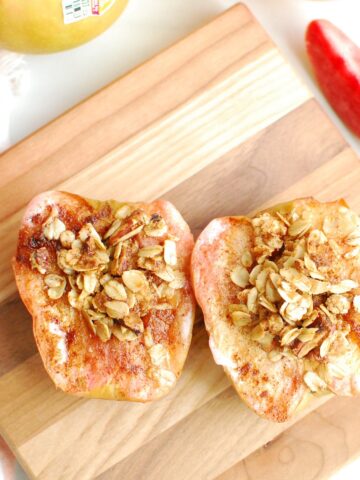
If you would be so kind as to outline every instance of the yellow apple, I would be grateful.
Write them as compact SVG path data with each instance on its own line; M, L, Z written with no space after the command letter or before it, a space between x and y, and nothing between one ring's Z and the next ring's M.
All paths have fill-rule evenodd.
M115 21L125 8L128 0L114 0L113 5L101 16L91 16L69 24L65 24L62 6L62 0L0 0L0 47L24 53L47 53L59 51L75 47L92 39L104 31Z

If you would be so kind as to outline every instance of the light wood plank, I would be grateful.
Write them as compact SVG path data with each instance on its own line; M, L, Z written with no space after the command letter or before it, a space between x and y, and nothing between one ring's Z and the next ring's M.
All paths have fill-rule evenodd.
M328 402L286 431L277 438L219 476L215 480L255 480L265 478L269 480L278 480L284 478L296 478L318 480L330 478L334 473L350 461L360 457L360 438L357 430L360 420L360 398L336 398Z
M346 149L350 163L344 165L340 178L347 173L351 174L358 164L356 157L339 134L333 130L333 125L312 99L291 113L255 135L248 141L241 144L166 194L166 198L179 206L186 219L190 222L193 232L197 235L213 218L229 215L244 215L262 207L265 203L269 204L291 198L304 196L302 189L306 182L307 176L323 165L326 173L328 162ZM328 177L339 178L336 170L342 168L340 159L330 170ZM323 174L314 173L314 177L319 179L313 194L317 194L321 189ZM292 191L293 185L303 180L299 187ZM311 194L310 185L307 191Z
M355 211L360 212L360 196L356 186L360 180L360 161L351 149L347 147L337 155L330 161L316 169L309 175L274 197L263 204L260 208L265 208L272 205L286 201L290 198L296 198L310 196L314 196L321 201L327 201L338 198L344 198Z
M155 480L162 477L168 480L192 480L196 478L203 480L213 479L222 472L229 465L245 457L261 445L269 441L307 413L303 412L301 416L285 424L275 424L259 418L239 401L234 389L229 388L215 398L180 422L173 428L160 435L124 460L105 472L97 478L104 480L123 478L130 480ZM326 400L317 400L313 407L318 406Z
M246 58L246 65L239 68L236 72L206 91L171 114L122 145L60 185L61 190L76 191L85 196L96 190L99 199L105 199L111 196L118 195L119 189L124 197L130 200L138 200L140 194L144 199L152 199L165 193L227 153L238 145L298 107L310 98L310 94L274 49L270 50L266 47L255 51L257 59L252 61L252 56ZM120 180L126 172L126 182ZM289 96L288 91L294 92Z

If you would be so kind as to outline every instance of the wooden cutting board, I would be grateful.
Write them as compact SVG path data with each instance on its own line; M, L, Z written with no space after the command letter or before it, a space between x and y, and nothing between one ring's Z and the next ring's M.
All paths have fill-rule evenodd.
M184 372L175 390L161 401L146 405L78 399L55 390L43 368L33 341L30 319L16 293L9 261L14 250L19 221L26 203L40 191L57 188L100 199L149 200L163 196L176 204L196 234L214 217L231 214L245 214L263 205L298 196L315 195L321 200L343 196L360 212L360 194L357 186L360 175L359 161L249 11L243 5L237 5L207 25L93 96L4 154L0 159L0 217L2 238L0 256L0 429L31 477L43 480L80 480L93 478L139 480L184 480L260 478L283 478L289 471L294 479L320 478L337 468L360 450L359 440L353 429L359 421L359 400L332 400L286 432L266 449L247 456L289 428L290 424L277 425L258 418L242 404L230 386L221 368L215 365L210 354L200 313L194 331L194 339ZM332 450L345 438L353 442L335 455ZM315 448L304 448L310 438ZM320 448L322 463L317 462ZM336 440L339 428L343 436Z

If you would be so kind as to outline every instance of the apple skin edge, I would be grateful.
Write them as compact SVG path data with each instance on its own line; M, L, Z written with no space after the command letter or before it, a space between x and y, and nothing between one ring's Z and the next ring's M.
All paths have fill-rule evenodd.
M360 48L349 39L345 34L329 21L325 20L314 20L309 25L306 32L306 49L317 81L324 95L327 99L334 110L353 133L360 137Z

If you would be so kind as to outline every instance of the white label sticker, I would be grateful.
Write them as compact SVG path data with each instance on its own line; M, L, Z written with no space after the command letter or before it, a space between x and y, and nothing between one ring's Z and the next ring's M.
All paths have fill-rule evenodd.
M63 11L64 17L64 24L70 24L79 21L92 15L92 7L91 0L62 0Z

